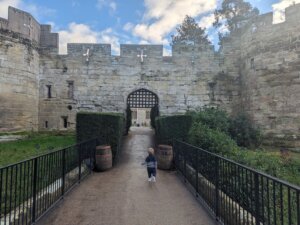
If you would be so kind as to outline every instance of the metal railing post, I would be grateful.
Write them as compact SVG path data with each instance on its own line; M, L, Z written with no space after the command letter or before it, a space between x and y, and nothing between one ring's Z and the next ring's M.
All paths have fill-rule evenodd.
M176 145L176 141L177 140L173 139L173 155L174 165L177 170L177 164L178 160L177 159L177 155L178 155L176 151L177 151Z
M61 195L64 196L65 188L65 178L66 162L65 156L66 154L66 149L63 149L62 154L62 182Z
M176 158L175 149L175 140L173 137L172 142L173 156L173 164L176 169L176 161L175 156Z
M296 198L297 210L297 216L298 224L300 224L300 192L298 189L296 196L297 200Z
M198 178L199 168L198 169L199 165L198 161L199 159L199 151L200 150L196 149L196 177L195 175L196 181L196 197L198 197L198 184L199 186L198 182Z
M37 158L34 159L34 163L33 180L33 197L32 214L32 222L34 223L36 219L36 205L37 189L37 162L38 164Z
M78 166L79 170L78 177L78 181L80 184L81 178L81 163L82 165L81 160L81 149L82 145L80 144L76 146L78 146Z
M254 224L259 225L260 225L260 209L259 192L259 178L258 173L254 173L254 180L255 196L255 219L256 223Z
M215 156L215 208L216 220L218 220L219 216L219 158Z
M93 170L96 162L95 153L96 155L96 147L98 143L97 144L98 140L99 139L95 139L94 142L94 144L92 148L89 148L89 156L90 168L90 172L91 174Z
M183 152L184 164L184 182L186 183L187 182L187 178L186 167L186 154L187 153Z

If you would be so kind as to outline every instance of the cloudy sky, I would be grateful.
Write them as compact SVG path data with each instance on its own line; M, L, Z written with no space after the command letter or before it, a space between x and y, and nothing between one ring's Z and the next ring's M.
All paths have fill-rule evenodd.
M60 53L66 54L66 43L110 43L112 46L112 54L119 54L119 44L164 44L164 55L170 54L170 48L169 44L171 35L175 32L176 27L181 23L186 14L195 18L199 25L206 28L210 39L215 44L217 43L215 31L211 26L214 20L212 13L216 8L220 6L221 0L84 0L53 0L49 1L35 0L0 0L0 17L7 18L7 9L9 5L21 9L30 13L42 24L51 24L53 31L60 33ZM284 9L288 6L294 3L300 3L300 0L246 0L256 7L263 13L275 11L274 23L281 22L284 18Z

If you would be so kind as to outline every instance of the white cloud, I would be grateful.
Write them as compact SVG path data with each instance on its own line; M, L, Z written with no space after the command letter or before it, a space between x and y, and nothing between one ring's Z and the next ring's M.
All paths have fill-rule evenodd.
M120 54L120 44L119 39L116 33L115 35L111 28L109 28L107 29L102 31L98 33L97 41L100 43L102 43L111 44L112 52L113 54L118 55Z
M89 26L82 24L77 24L75 22L71 23L70 22L68 29L66 30L59 31L59 40L60 48L59 50L61 54L65 54L67 51L67 43L96 43L97 39L97 33L91 30Z
M78 1L72 0L71 5L73 7L79 7L80 5L80 3Z
M138 43L141 45L146 45L151 44L149 42L145 40L142 40Z
M116 11L117 7L117 5L115 1L111 0L98 0L97 3L97 7L100 11L101 10L106 7L109 8L109 12L111 15Z
M188 15L193 17L197 17L204 14L212 11L216 8L217 4L217 0L175 0L177 1L169 0L145 0L146 11L143 16L143 22L139 24L136 24L132 31L134 35L145 40L149 41L151 43L160 43L158 44L166 43L165 37L178 25L182 22L185 16Z
M26 3L21 0L0 0L0 17L7 18L8 11L8 7L11 6L25 11L30 13L31 14L37 19L39 19L44 16L51 16L55 14L56 12L56 10L42 6L30 3L31 4Z
M164 46L163 51L163 56L172 56L172 52L171 49L165 48Z
M198 25L203 28L207 29L211 27L212 27L212 26L215 21L215 17L214 13L211 13L210 15L202 17L199 22Z
M60 36L59 40L60 48L59 50L60 54L66 54L67 52L67 43L102 43L111 44L113 54L119 54L120 49L119 46L119 39L116 33L115 35L111 28L109 28L99 32L97 32L91 29L88 25L84 24L78 24L74 22L72 22L71 24L70 22L68 29L59 31L58 32Z
M134 24L133 24L129 22L127 23L123 26L123 30L127 31L131 31L134 27Z
M10 6L18 8L21 6L21 1L19 0L0 0L0 17L5 18L7 19L8 13L8 7Z
M111 2L110 1L109 6L113 11L116 11L117 5L115 2Z
M273 23L277 23L284 22L285 20L285 8L294 4L300 3L300 0L281 0L280 2L272 5L274 17L273 15Z

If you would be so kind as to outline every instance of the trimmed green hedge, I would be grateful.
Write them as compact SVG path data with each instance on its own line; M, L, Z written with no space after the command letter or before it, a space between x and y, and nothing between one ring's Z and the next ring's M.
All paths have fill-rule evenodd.
M171 144L173 139L175 139L186 140L188 133L192 123L192 117L189 115L174 115L172 116L165 116L157 117L155 120L155 129L157 140L160 144Z
M79 142L93 138L98 138L100 142L99 144L107 144L111 145L113 156L115 160L121 147L121 139L123 134L124 128L124 123L125 119L123 114L113 113L102 113L82 112L78 112L76 119L76 130L77 142Z

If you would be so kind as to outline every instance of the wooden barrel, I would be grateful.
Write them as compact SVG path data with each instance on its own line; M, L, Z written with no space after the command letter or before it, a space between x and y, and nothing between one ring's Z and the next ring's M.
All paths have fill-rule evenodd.
M158 145L158 148L156 154L157 158L158 168L163 170L167 170L171 169L172 165L173 157L173 151L172 146L168 145Z
M95 151L96 157L96 169L100 171L104 171L110 169L112 166L112 154L111 147L108 145L102 145L100 146L96 146L96 153Z

